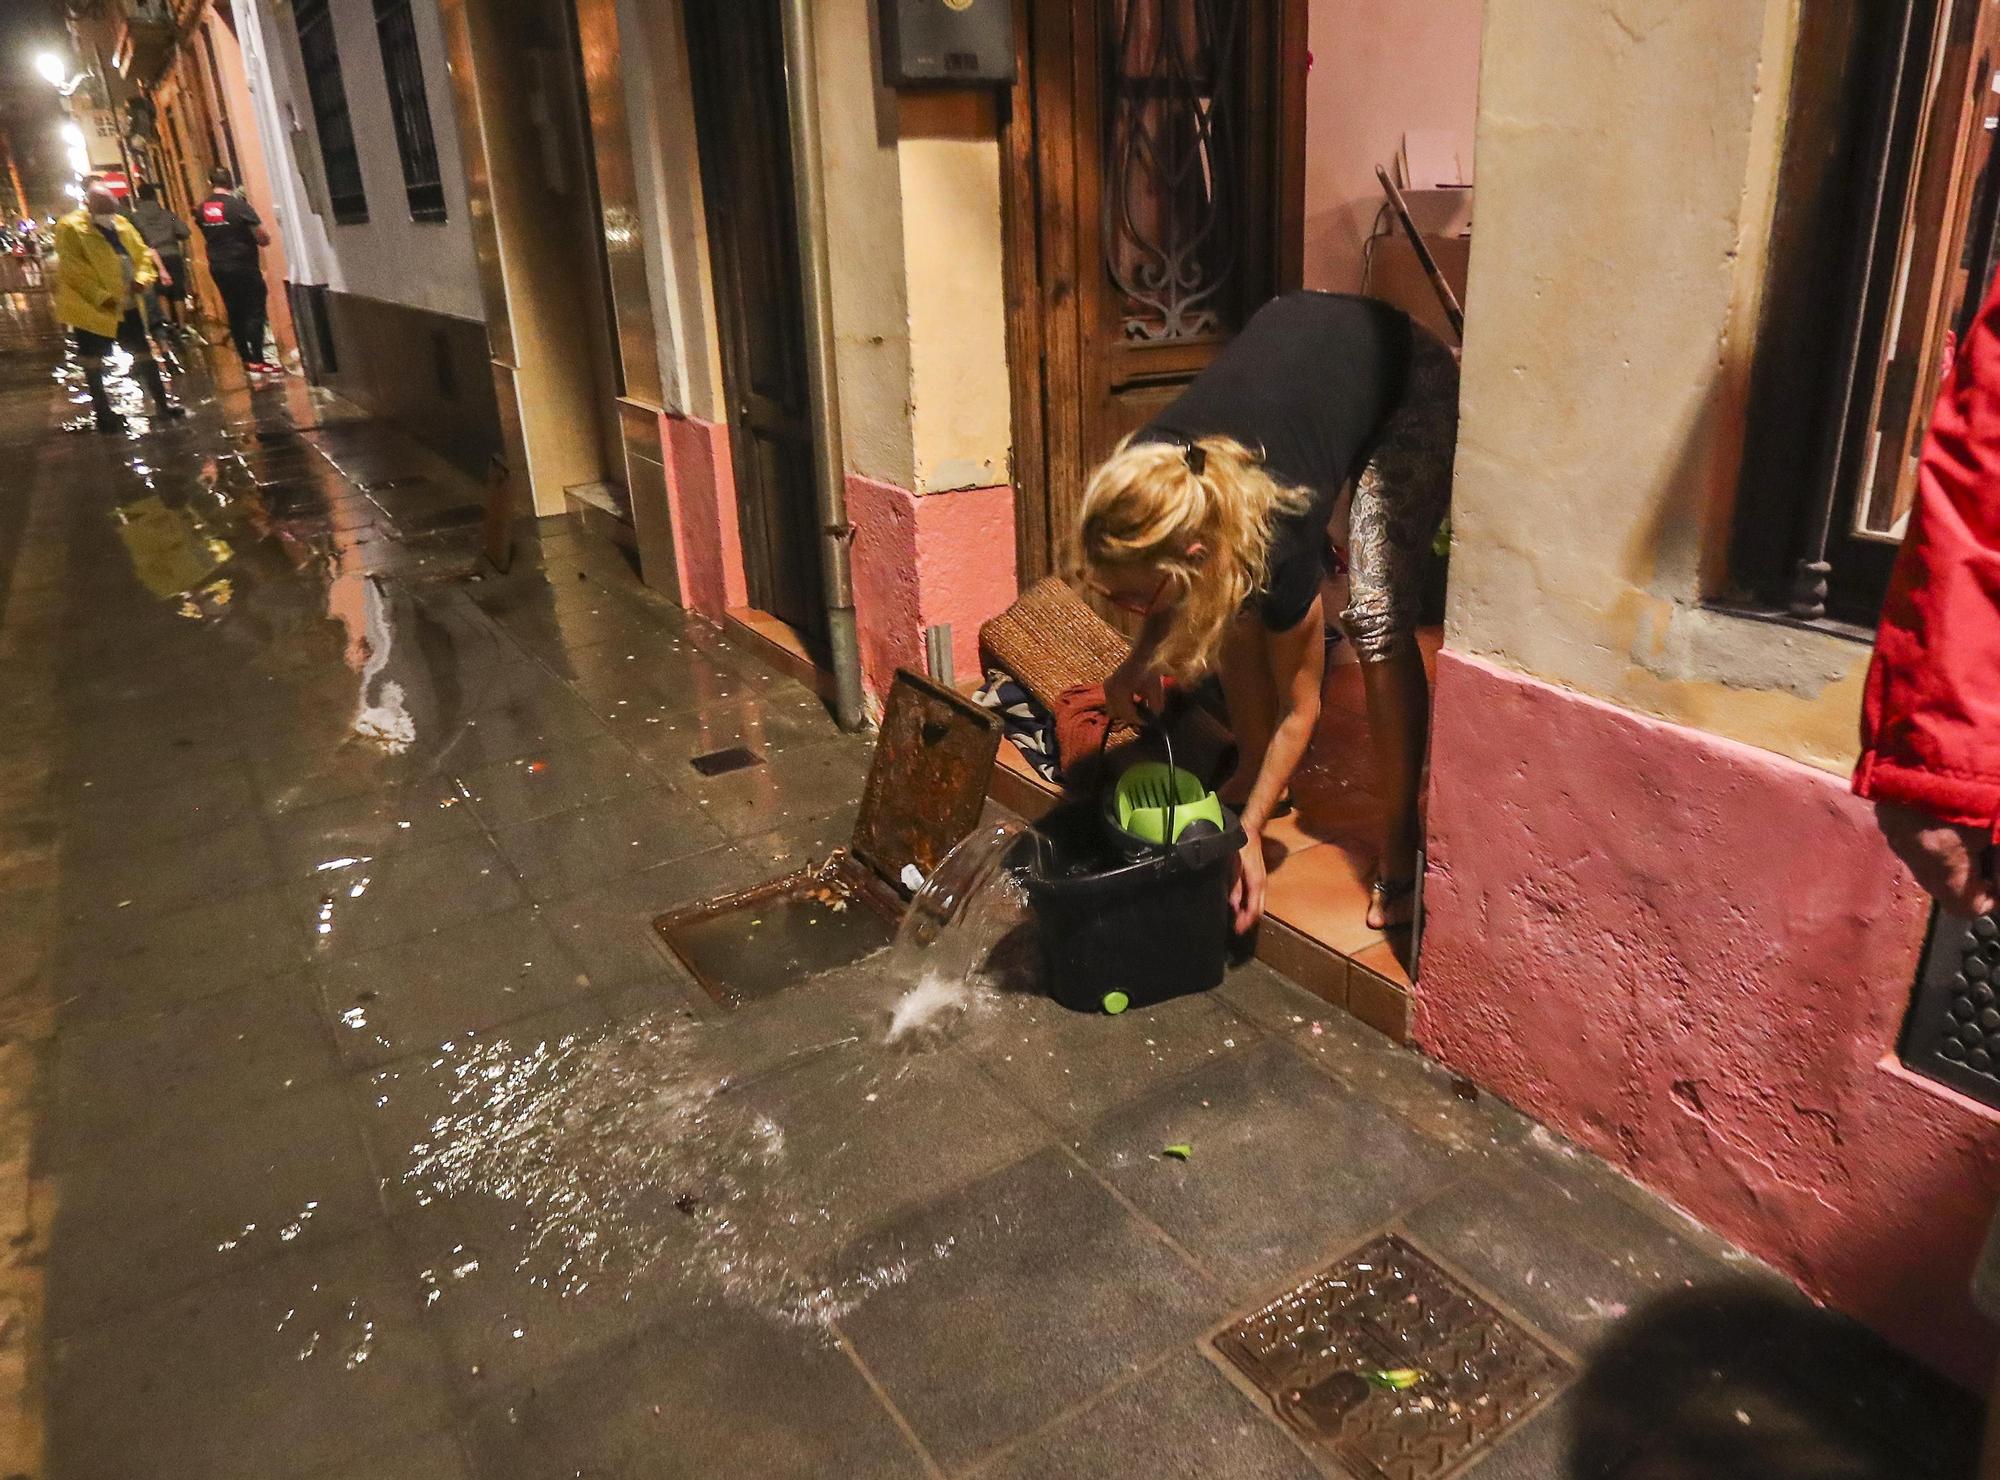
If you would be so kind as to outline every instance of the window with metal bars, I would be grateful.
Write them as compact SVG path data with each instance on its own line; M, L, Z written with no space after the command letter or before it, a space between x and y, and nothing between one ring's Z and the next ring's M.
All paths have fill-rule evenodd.
M420 54L409 0L375 0L375 16L401 165L411 217L415 221L442 222L447 218L446 202L430 114Z
M316 129L332 215L338 224L362 224L369 219L362 169L348 105L329 0L294 0L293 15Z
M1862 7L1845 0L1806 0L1800 11L1786 154L1780 175L1731 567L1729 600L1799 621L1874 625L1915 496L1916 470L1933 402L1956 343L1987 293L2000 257L2000 158L1993 146L2000 80L2000 0L1898 0Z

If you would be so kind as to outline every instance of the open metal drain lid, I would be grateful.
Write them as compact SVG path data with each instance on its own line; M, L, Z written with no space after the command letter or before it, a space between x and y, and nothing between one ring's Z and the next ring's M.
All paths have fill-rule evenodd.
M803 980L859 961L892 942L907 891L902 882L909 868L926 877L952 847L974 829L982 813L1000 738L998 716L906 669L894 681L849 848L838 849L824 862L763 884L659 916L653 929L711 997L731 1008L765 997ZM739 768L719 765L715 775Z
M1399 1236L1386 1234L1308 1278L1214 1337L1214 1347L1264 1393L1280 1421L1364 1480L1437 1480L1456 1471L1511 1430L1569 1382L1573 1369L1532 1333L1508 1318Z

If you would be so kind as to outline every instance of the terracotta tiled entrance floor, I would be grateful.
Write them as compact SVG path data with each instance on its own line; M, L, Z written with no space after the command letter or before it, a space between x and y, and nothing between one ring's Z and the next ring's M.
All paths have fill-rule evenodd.
M1259 942L1259 956L1334 1006L1340 1006L1400 1042L1409 1033L1410 930L1375 931L1365 922L1384 805L1376 792L1360 671L1351 661L1331 665L1324 685L1320 728L1294 781L1295 813L1270 825L1266 843L1283 852L1269 874L1266 923ZM1037 815L1055 794L1010 745L1003 745L994 795L1025 815ZM1434 671L1441 630L1429 627L1418 635L1428 668Z

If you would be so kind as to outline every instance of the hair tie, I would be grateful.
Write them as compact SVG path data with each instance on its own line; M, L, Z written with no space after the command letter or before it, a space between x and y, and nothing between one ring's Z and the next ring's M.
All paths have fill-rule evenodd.
M1205 471L1206 459L1206 449L1195 441L1189 440L1184 445L1184 457L1189 471L1199 478Z

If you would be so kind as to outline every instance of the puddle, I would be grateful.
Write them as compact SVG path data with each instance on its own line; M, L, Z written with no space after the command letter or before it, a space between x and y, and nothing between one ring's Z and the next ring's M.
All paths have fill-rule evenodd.
M414 1150L406 1178L422 1200L473 1195L493 1198L518 1214L515 1274L562 1297L577 1297L597 1286L608 1298L623 1298L649 1278L682 1278L693 1298L728 1301L797 1327L824 1327L872 1292L908 1278L908 1257L835 1276L824 1264L856 1231L834 1200L815 1200L789 1163L786 1131L746 1085L718 1067L732 1055L729 1030L652 1012L599 1032L571 1034L521 1048L504 1041L445 1055L430 1067L451 1085L451 1106ZM854 1048L859 1036L796 1050L765 1071L762 1079L810 1058ZM426 1303L445 1293L448 1283L432 1273ZM477 1269L475 1259L449 1272L455 1280Z
M651 1012L609 1027L539 1041L452 1044L416 1076L444 1090L449 1105L412 1149L404 1181L424 1204L443 1198L486 1197L508 1208L512 1274L563 1297L627 1298L644 1283L678 1279L693 1299L727 1301L799 1328L823 1329L878 1291L903 1283L921 1263L949 1258L960 1241L952 1235L917 1249L898 1248L835 1270L828 1262L866 1230L847 1183L814 1152L801 1160L780 1110L789 1076L816 1064L840 1092L841 1114L896 1114L898 1094L923 1081L927 1067L911 1055L949 1042L957 1025L995 990L983 977L995 944L1019 926L1026 906L1005 865L1032 838L1023 824L1009 822L982 830L955 849L920 891L894 949L824 990L850 995L816 1002L814 984L716 1020ZM824 1011L852 1029L786 1050L781 1036ZM425 1302L449 1299L449 1282L432 1272ZM823 1147L830 1132L821 1096L813 1144Z

